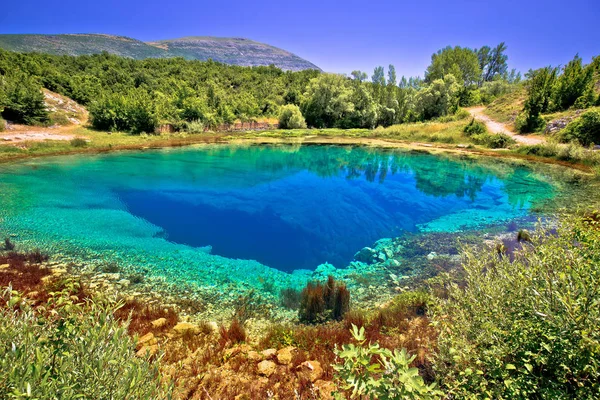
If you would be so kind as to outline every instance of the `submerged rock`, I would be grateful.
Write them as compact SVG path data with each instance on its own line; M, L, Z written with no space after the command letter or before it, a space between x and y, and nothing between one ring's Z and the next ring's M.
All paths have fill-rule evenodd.
M277 353L277 359L279 364L283 365L287 365L291 363L292 361L293 356L293 352L295 352L296 348L292 346L289 346L282 349L280 349Z
M354 260L368 264L374 263L375 259L376 251L369 247L365 247L354 254Z

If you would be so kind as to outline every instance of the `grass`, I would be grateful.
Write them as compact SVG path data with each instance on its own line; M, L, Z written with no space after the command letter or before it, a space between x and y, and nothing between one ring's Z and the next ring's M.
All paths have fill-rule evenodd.
M526 97L526 93L525 88L522 86L514 91L498 98L488 105L484 113L491 118L500 122L508 124L510 128L514 130L514 126L512 126L518 114L523 108Z

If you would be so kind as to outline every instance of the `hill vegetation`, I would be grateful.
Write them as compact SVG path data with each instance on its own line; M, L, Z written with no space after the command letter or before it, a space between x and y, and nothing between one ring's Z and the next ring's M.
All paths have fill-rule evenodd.
M167 58L182 57L189 60L195 60L206 61L210 59L227 64L243 66L266 66L273 65L284 70L290 70L295 71L307 69L319 70L317 66L287 51L265 44L241 38L191 37L159 41L147 43L129 37L100 34L63 34L53 35L31 34L2 34L0 38L0 48L11 51L26 53L39 53L57 55L69 55L73 56L99 54L105 52L118 56L140 60L150 58Z

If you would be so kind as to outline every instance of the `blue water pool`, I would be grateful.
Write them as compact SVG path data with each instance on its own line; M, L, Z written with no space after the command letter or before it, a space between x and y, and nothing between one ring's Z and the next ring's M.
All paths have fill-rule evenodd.
M556 189L549 180L526 167L493 161L484 161L403 151L374 150L354 147L308 146L239 147L212 145L177 149L47 158L0 166L0 234L15 234L17 241L59 252L106 260L111 259L154 273L177 277L204 285L249 284L256 278L273 280L283 287L306 278L317 266L325 263L338 269L346 268L358 250L383 238L393 238L408 232L452 232L467 229L476 229L529 215L532 205L555 196Z

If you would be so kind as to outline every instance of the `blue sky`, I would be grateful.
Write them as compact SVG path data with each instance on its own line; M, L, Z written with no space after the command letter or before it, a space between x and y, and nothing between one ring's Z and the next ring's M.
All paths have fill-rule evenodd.
M327 0L275 1L222 0L218 1L164 0L119 0L85 1L63 0L56 2L41 0L7 1L0 12L0 33L107 33L128 36L146 41L187 36L225 36L244 37L281 47L313 62L326 71L345 73L358 69L371 73L377 65L395 64L399 75L422 75L433 52L447 45L458 45L471 47L492 46L503 40L508 44L509 66L522 71L543 66L564 64L578 52L588 63L592 56L600 54L600 0L555 0L487 2L483 0L475 1L365 1L331 1Z

